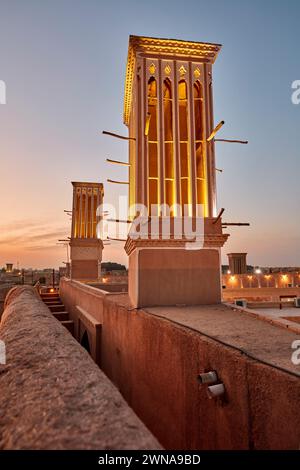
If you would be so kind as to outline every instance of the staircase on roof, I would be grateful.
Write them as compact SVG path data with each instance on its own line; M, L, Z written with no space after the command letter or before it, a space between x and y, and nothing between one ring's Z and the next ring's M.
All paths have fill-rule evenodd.
M74 321L69 319L69 314L61 300L57 291L53 292L41 293L41 298L47 307L48 307L52 314L62 325L66 327L69 332L74 336Z

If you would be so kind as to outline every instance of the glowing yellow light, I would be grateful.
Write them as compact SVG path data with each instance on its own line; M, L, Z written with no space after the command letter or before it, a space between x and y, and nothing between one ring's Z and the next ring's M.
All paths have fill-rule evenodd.
M154 74L156 70L156 67L154 63L152 63L149 67L149 72L152 74Z
M282 279L283 281L287 281L288 280L288 276L286 275L282 275Z
M102 282L105 283L107 283L107 278L102 278Z
M54 293L54 288L51 288L50 291L50 293Z
M251 275L249 275L248 278L250 280L252 280L253 276Z
M271 277L271 275L265 275L266 280L267 279L270 279Z
M232 283L235 282L236 279L235 276L230 276L230 280Z
M229 270L228 269L227 274L231 274L231 271Z
M145 136L148 136L150 124L151 115L152 114L148 113L147 114L145 125Z

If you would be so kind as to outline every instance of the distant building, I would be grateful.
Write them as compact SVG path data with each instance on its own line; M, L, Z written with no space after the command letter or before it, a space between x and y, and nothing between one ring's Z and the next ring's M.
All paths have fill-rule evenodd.
M102 239L98 238L97 229L97 225L101 218L97 214L97 208L102 205L103 201L104 192L102 183L76 182L72 182L73 190L72 224L70 245L71 251L71 278L79 280L95 280L99 279L101 271L101 265L103 245Z
M247 273L247 266L246 259L247 253L230 253L226 256L228 256L229 264L229 270L231 274L243 274Z
M6 263L6 271L7 273L11 273L13 270L13 263Z
M230 272L222 275L222 280L223 288L230 289L259 288L277 288L300 287L300 271L283 271L269 272L261 269L255 271L251 273L239 274L234 274Z
M70 262L66 262L64 267L59 267L59 278L64 277L68 277L69 279L70 275Z

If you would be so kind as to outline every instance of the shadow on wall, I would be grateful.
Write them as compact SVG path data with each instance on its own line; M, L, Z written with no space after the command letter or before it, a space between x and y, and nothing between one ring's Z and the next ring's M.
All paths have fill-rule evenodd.
M90 354L91 352L89 340L88 335L86 330L83 335L80 343L83 348L87 350L86 351Z
M128 284L126 283L118 283L112 284L114 283L108 284L110 283L87 283L92 287L97 288L104 291L114 293L123 293L128 292Z

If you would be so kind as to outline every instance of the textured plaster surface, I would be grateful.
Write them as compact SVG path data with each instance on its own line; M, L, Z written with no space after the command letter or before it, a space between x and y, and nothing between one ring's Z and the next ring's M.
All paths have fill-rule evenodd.
M146 311L197 331L205 334L246 352L258 359L292 372L300 376L300 367L292 363L291 358L293 350L291 346L293 341L300 338L300 334L286 330L243 312L235 310L221 304L210 306L197 306L165 307L147 308Z
M93 312L101 311L101 368L116 385L126 400L166 449L299 449L300 437L300 367L291 363L291 342L299 336L285 328L274 326L248 312L235 310L224 305L188 307L162 307L146 309L133 309L127 294L103 294L95 289L84 286L86 298L81 295L83 289L77 283L61 280L61 293L76 317L76 306L79 300L82 307L88 304ZM199 384L198 375L211 370L216 371L225 388L225 395L219 399L208 399L207 386Z
M0 367L0 449L159 449L160 445L126 403L118 391L96 365L88 354L51 314L31 287L14 288L8 295L0 327L0 339L5 341L7 353L7 364Z

